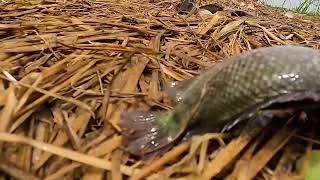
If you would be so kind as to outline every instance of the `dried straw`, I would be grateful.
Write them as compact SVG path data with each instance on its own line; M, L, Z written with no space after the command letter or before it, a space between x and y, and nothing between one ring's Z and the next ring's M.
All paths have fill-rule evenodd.
M286 17L285 11L260 5L253 1L214 1L231 8L241 8L248 11L255 11L258 16L242 17L232 16L225 12L218 12L211 16L201 17L195 8L190 15L178 13L176 9L180 1L126 0L67 1L59 0L6 0L0 2L0 148L1 157L0 168L0 179L4 178L6 174L14 178L43 179L103 179L143 179L175 179L222 178L231 179L238 177L249 179L261 178L270 179L277 177L295 177L300 174L291 169L283 170L283 162L289 157L302 155L312 149L311 145L306 149L302 144L298 151L291 151L294 144L307 142L316 144L320 141L312 135L289 130L285 135L282 130L266 131L274 136L262 140L260 135L256 138L243 135L234 138L221 134L205 134L178 145L160 157L149 162L134 158L121 147L121 130L118 126L120 114L124 111L159 109L172 109L172 103L162 91L164 85L175 80L181 81L189 79L199 74L206 68L224 59L252 49L268 46L287 45L298 45L320 49L320 18L294 14L293 18ZM276 155L282 156L274 169L267 163L273 161ZM213 1L203 0L196 3L200 5L212 3Z

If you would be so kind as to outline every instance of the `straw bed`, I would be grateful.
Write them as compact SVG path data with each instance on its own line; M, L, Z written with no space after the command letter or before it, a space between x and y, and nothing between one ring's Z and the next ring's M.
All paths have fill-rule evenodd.
M170 82L186 80L198 75L206 68L228 57L260 47L280 45L299 45L320 49L320 18L294 14L293 18L287 17L284 11L271 9L250 1L243 3L236 1L217 1L224 6L242 8L248 11L255 11L257 16L236 17L224 12L218 12L211 16L203 17L196 12L192 14L178 14L176 8L179 1L127 0L114 1L110 0L32 0L0 1L0 121L0 179L10 176L20 179L97 179L140 179L148 177L150 179L190 179L220 177L227 179L269 179L276 178L301 179L303 172L297 172L292 168L283 168L287 164L294 164L293 160L281 160L289 157L308 153L316 141L311 135L300 137L295 128L285 126L278 130L272 131L272 135L260 149L254 149L263 140L243 135L231 139L228 134L208 134L193 137L190 142L179 144L159 158L149 161L143 161L132 156L121 148L121 130L118 125L121 112L136 110L148 111L152 108L161 109L173 109L171 101L162 90L164 85ZM268 163L276 154L280 162L272 166ZM301 152L293 151L297 141L308 146L300 146ZM201 1L202 5L211 1Z

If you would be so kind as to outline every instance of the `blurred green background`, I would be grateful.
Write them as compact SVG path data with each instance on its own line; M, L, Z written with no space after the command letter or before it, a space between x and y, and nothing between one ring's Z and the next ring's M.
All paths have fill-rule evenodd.
M260 3L263 3L274 7L285 8L296 12L313 15L320 15L320 0L259 0Z

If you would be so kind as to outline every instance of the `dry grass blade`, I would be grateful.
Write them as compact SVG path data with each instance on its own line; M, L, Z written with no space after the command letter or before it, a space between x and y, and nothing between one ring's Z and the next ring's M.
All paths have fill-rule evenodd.
M218 12L214 14L211 18L210 22L207 24L206 25L205 21L199 29L199 32L198 33L202 35L204 35L213 27L217 25L219 25L220 21L221 21L225 18L226 14L221 11L222 12Z
M83 113L80 109L78 116L74 121L73 125L73 129L76 131L80 130L81 126L87 121L88 121L90 117L90 113L88 111L84 112ZM62 130L60 131L59 131L55 137L55 138L51 143L52 145L57 146L61 146L68 142L68 137L66 133ZM33 168L36 170L40 168L43 164L47 162L48 160L52 155L51 153L45 152L39 156L37 160L34 164Z
M49 144L37 141L17 135L15 135L7 133L0 132L0 141L6 142L17 143L21 143L29 145L47 152L73 160L79 162L90 165L94 167L100 168L102 169L111 170L112 165L111 162L107 161L91 156L74 151L65 148L59 147ZM129 167L125 166L121 165L123 166L120 166L120 171L124 174L128 175L132 175L133 173L133 169Z
M111 80L110 85L110 86L106 92L105 90L102 106L102 115L103 119L106 123L110 123L109 119L108 121L107 119L107 115L109 106L109 102L111 91L112 85L113 87L114 82L118 76L119 74L122 70L129 62L134 54L135 53L130 53L126 60L119 68L115 73ZM117 126L113 124L112 124L115 128ZM115 129L119 130L118 128Z
M69 172L81 166L81 164L79 163L72 163L68 166L66 166L62 168L56 172L52 174L50 174L43 179L45 180L53 180L61 178L63 176Z
M17 104L17 100L14 93L14 87L12 84L7 90L7 95L5 105L2 111L1 110L1 115L0 132L7 131L9 127L9 126L12 122L12 118L15 107Z
M86 104L80 101L73 98L70 98L53 93L49 91L47 91L43 89L35 87L34 86L23 83L24 82L15 81L15 83L24 87L26 87L33 90L41 93L49 97L53 97L57 99L63 100L64 101L69 102L89 111L94 118L95 115L91 108Z
M241 135L232 141L216 155L216 156L208 165L204 170L204 175L203 173L202 179L210 179L215 176L223 170L235 157L239 155L239 154L243 149L250 141L252 137L248 136L245 134Z
M92 167L90 167L86 170L88 171L83 175L83 180L101 179L102 179L106 176L104 171L103 170Z
M109 139L104 142L101 143L97 146L92 148L88 151L88 155L89 154L96 156L103 156L110 153L120 146L121 142L121 137L119 136L113 136L113 137Z
M72 77L58 86L57 86L48 92L53 93L54 93L60 90L65 87L71 83L76 81L80 79L85 71L87 71L90 67L94 65L95 62L93 61L91 61L84 67L80 70ZM20 114L24 113L34 108L40 104L48 98L50 97L49 95L45 94L32 103L31 103L25 107L25 108L21 110Z
M145 166L147 167L142 168L140 172L136 174L135 174L129 179L134 180L138 180L143 179L148 176L154 172L158 170L163 166L170 161L174 159L182 153L188 150L190 144L184 143L177 146L173 149L165 154L164 156L159 159L152 162L150 163L152 164Z
M17 179L21 179L36 180L40 180L40 178L32 174L26 172L21 169L19 169L16 165L11 162L10 162L3 158L0 158L0 170L13 177Z
M254 22L250 21L246 21L247 24L261 28L263 31L273 39L280 43L284 45L289 45L289 44L279 38L272 33L264 27Z
M134 157L123 149L121 130L118 124L123 111L173 110L173 103L163 91L165 85L173 81L181 81L189 79L200 74L207 68L228 57L260 47L283 45L298 45L320 49L320 18L295 14L293 18L287 18L282 10L272 9L250 0L216 1L197 1L197 7L188 14L178 13L177 8L180 1L126 0L101 0L97 1L61 0L0 0L0 95L0 151L7 161L20 168L20 177L30 175L44 179L128 179L132 178L177 179L199 179L204 175L209 178L219 175L222 179L236 177L242 166L238 161L247 162L257 157L250 151L255 148L250 145L240 160L235 158L252 139L243 135L238 138L233 138L212 132L190 138L190 148L183 143L151 163ZM216 3L228 8L238 8L249 12L256 11L256 16L239 16L221 11L202 18L197 11L199 6ZM260 170L258 176L269 180L273 177L270 166L262 159L263 163L258 165ZM318 137L311 139L299 132L298 145L307 141L319 144ZM294 177L294 169L287 169L276 173L285 173L286 177ZM286 152L287 146L278 146L278 153ZM270 159L274 154L267 151L260 151ZM300 156L302 151L294 151L291 155ZM9 172L11 165L5 170L14 179L14 174ZM227 168L232 174L222 173ZM226 164L236 164L234 169ZM285 165L277 164L280 169ZM287 141L288 146L294 143Z
M258 173L274 155L278 150L284 146L296 131L297 130L291 130L289 136L288 133L288 129L284 128L285 129L282 129L268 141L264 147L255 155L253 156L248 165L248 167L244 168L247 170L243 171L242 169L241 173L245 173L246 174L244 177L249 180L254 179L254 178Z
M113 179L120 180L124 179L122 178L122 174L120 170L121 158L122 152L118 150L117 150L113 153L112 158L112 162L111 160L112 166L111 172L112 178Z
M239 20L231 22L222 28L214 37L215 39L219 39L234 31L237 31L239 29L240 25L244 23L244 20L242 19Z

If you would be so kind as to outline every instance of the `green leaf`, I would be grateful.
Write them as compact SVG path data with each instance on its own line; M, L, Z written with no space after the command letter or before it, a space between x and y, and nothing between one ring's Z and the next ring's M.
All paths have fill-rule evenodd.
M319 180L320 178L320 150L312 150L309 162L309 166L306 173L305 178L305 180ZM299 159L296 165L297 165L297 170L301 172L302 169L302 165L304 161L305 157L304 155L303 157Z

